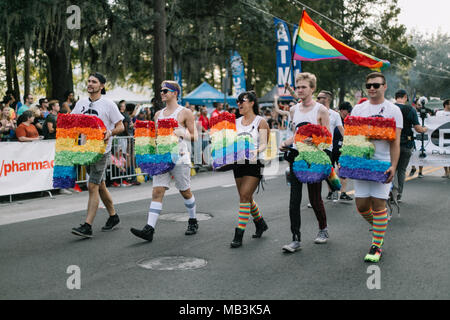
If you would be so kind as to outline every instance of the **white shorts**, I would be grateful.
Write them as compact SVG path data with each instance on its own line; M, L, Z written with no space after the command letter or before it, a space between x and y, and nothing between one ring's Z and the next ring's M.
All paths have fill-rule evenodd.
M381 183L372 181L354 180L353 179L355 191L355 198L368 198L370 197L387 200L389 198L389 194L391 189L392 183L386 184Z
M165 187L168 191L172 176L174 177L175 187L180 191L185 191L190 189L190 165L186 164L177 164L171 171L160 175L153 176L153 187Z

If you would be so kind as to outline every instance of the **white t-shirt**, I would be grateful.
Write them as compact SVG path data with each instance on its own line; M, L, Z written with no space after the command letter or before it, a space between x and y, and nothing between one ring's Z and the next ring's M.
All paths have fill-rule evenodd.
M71 114L79 114L94 115L100 118L103 122L106 128L111 131L115 128L116 123L124 119L117 106L113 101L101 97L100 99L93 102L88 98L84 98L79 100L76 104ZM112 137L109 138L105 153L111 152L112 141Z
M450 111L441 110L439 111L436 112L436 117L450 117Z
M329 115L330 129L332 137L333 139L334 135L334 132L336 127L341 126L343 126L342 121L342 120L339 113L331 109L329 109ZM327 149L330 151L332 150L332 145Z
M384 102L378 105L372 105L370 101L366 101L361 104L355 106L351 112L351 116L368 117L376 116L380 116L386 118L394 118L396 122L396 127L401 129L403 126L403 117L399 107L387 100L384 101ZM369 140L374 144L375 148L375 153L373 159L376 160L386 161L391 162L390 153L390 143L385 140Z

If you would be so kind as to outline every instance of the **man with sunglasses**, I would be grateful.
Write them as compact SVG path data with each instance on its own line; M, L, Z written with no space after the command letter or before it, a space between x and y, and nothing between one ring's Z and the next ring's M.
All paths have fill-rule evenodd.
M403 127L403 119L401 111L396 105L385 99L385 93L387 89L387 85L386 80L383 74L379 72L373 72L366 77L366 87L369 100L355 106L352 111L351 115L361 117L373 117L394 118L396 123L396 138L394 141L378 140L370 140L375 146L375 151L373 159L392 163L385 173L389 175L385 184L371 181L354 180L355 195L355 199L357 210L367 222L373 226L373 233L372 242L369 253L365 257L365 262L379 262L382 252L381 248L384 241L384 237L387 227L388 221L387 202L396 170L400 153L400 141L401 131Z
M107 160L111 157L112 137L124 131L123 117L116 105L113 101L104 98L102 95L106 94L105 85L106 79L101 73L93 73L89 76L87 90L90 97L78 100L71 114L78 114L94 115L100 118L103 122L107 130L105 133L104 140L107 145L103 157L95 163L87 166L87 171L89 175L88 187L89 195L86 222L79 227L71 229L73 234L86 238L92 238L92 225L94 221L99 204L100 198L109 213L109 217L102 231L111 231L120 221L118 216L115 210L111 195L108 190L105 183L105 171L107 164Z
M192 141L196 141L197 135L194 116L191 110L178 104L178 96L180 95L181 89L177 82L165 80L161 85L161 100L166 104L165 108L159 111L155 115L155 123L157 124L159 119L174 119L178 121L178 128L173 131L179 137L179 158L172 170L163 174L153 176L153 183L152 198L148 214L147 224L141 230L133 228L130 230L133 235L140 238L151 242L155 231L155 227L163 206L163 200L165 193L169 186L173 175L176 187L184 199L184 203L189 215L188 227L184 235L193 235L197 233L198 227L198 223L196 217L196 205L195 198L191 191L190 178L190 172L191 158L188 149Z

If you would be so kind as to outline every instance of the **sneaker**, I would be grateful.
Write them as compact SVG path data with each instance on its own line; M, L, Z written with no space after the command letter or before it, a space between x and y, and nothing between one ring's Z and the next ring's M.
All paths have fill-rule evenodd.
M339 193L340 192L336 191L332 193L332 198L333 202L337 202L339 199Z
M317 244L322 244L326 243L328 238L329 238L328 231L328 229L322 229L321 231L320 229L315 240L313 241Z
M380 259L382 254L382 249L374 245L372 245L368 254L365 256L364 261L367 262L375 262L375 263L379 262Z
M128 187L133 186L125 180L123 180L121 184L122 187Z
M105 226L102 227L102 231L111 231L115 226L119 224L120 220L118 215L116 213L114 216L110 216L107 221L106 220Z
M285 252L289 253L293 253L297 251L301 250L301 245L300 241L292 241L291 243L282 247L282 250Z
M72 189L75 191L81 193L82 191L82 190L78 184L75 184L74 188Z
M196 234L199 227L197 221L197 219L190 218L188 222L188 227L185 233L185 235L192 235Z
M333 192L329 192L326 198L327 200L331 200L332 198Z
M423 178L424 177L422 173L420 172L419 171L418 178Z
M402 202L401 198L402 196L403 195L399 194L397 196L397 202L400 203Z
M147 225L141 230L139 230L132 228L130 230L132 234L138 237L148 241L151 242L153 238L154 231L155 231L153 227L149 225Z
M417 170L415 169L417 168L412 168L409 174L410 177L414 175Z
M87 223L83 223L85 224L80 225L80 227L72 229L72 234L86 238L92 238L92 227Z
M307 206L308 208L312 208L312 207L311 203L308 203Z
M120 187L120 186L115 180L112 184L113 187Z
M349 201L353 201L353 198L348 195L344 192L342 192L340 196L340 200Z
M70 190L66 189L60 189L60 192L58 193L62 194L71 195L72 193Z

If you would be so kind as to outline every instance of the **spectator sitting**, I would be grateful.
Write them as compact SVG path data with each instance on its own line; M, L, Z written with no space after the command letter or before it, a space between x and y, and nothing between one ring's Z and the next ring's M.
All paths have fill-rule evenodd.
M47 98L43 98L39 99L39 108L44 119L48 116L49 112L48 108L49 106L49 102Z
M30 109L33 103L34 98L32 94L27 94L29 95L24 95L24 104L18 109L17 114L19 116L23 114L26 111Z
M16 121L16 114L14 110L14 105L15 99L13 95L11 94L6 94L8 95L4 96L2 103L10 108L10 118L15 121Z
M45 120L38 106L33 106L28 110L32 112L34 117L34 121L33 123L37 130L39 135L41 136L45 135L43 133L43 125Z
M1 110L0 117L0 140L3 141L8 141L12 139L13 139L16 126L15 119L14 121L11 117L11 109L9 105L5 105Z
M62 109L61 113L70 113L73 109L75 105L74 100L74 92L69 90L64 93L64 103L63 101L60 107L61 111Z
M60 108L58 100L53 100L49 102L49 106L50 112L47 117L46 116L43 126L44 139L56 139L56 131L57 117L58 113L60 110Z
M17 129L16 130L16 135L17 139L21 142L28 142L40 140L44 137L40 136L36 128L33 124L34 120L34 117L32 111L27 110L20 116L19 116Z

